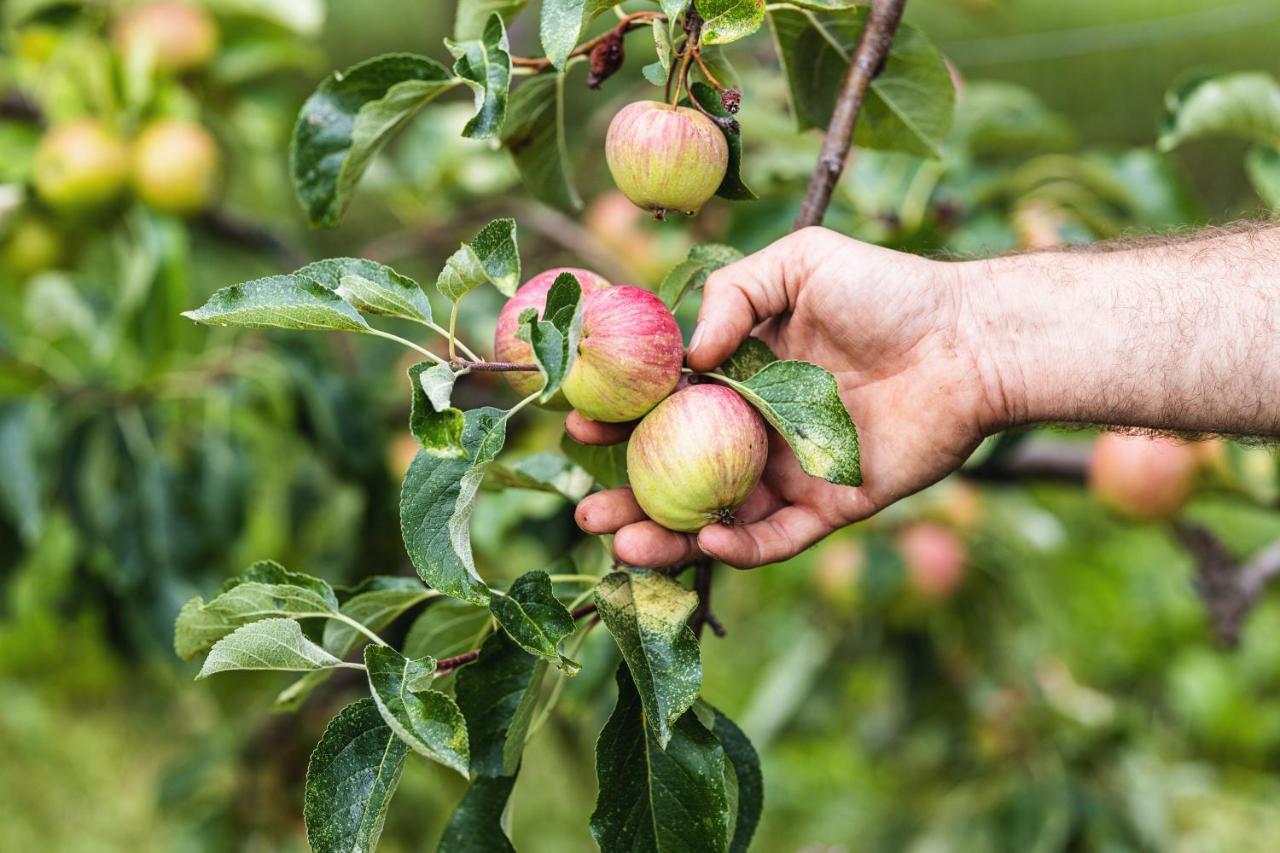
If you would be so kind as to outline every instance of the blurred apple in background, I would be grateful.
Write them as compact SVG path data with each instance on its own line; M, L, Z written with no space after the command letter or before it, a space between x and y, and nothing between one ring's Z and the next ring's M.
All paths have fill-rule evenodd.
M638 277L636 283L653 286L660 282L669 270L685 258L691 243L689 236L678 229L660 229L654 226L650 216L615 189L597 196L584 213L584 223L588 231L627 269Z
M1091 492L1101 503L1126 518L1143 521L1166 520L1177 516L1192 494L1200 464L1199 451L1191 444L1160 437L1107 432L1098 437L1094 445L1088 468L1088 481Z
M905 564L909 589L922 598L935 601L949 598L962 583L966 573L966 547L958 535L950 529L934 522L922 521L909 524L898 533L896 541Z

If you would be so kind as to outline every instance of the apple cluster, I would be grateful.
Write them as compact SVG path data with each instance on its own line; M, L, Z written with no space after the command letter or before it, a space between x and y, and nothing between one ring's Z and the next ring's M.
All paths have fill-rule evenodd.
M5 236L0 261L8 272L23 277L61 262L65 242L62 231L112 209L129 193L155 211L178 215L191 215L206 209L214 199L218 184L220 155L215 139L201 123L184 118L154 117L127 133L118 123L91 116L80 116L54 122L39 139L32 164L31 187L37 203L15 218ZM130 68L149 68L162 75L183 75L201 70L214 58L220 39L217 24L204 8L181 2L156 2L130 7L114 21L110 40L123 65Z
M682 384L684 349L679 325L662 301L647 289L611 284L600 276L582 269L552 269L537 275L521 286L502 309L496 325L494 356L503 362L530 363L534 357L530 345L517 337L520 313L531 308L542 314L550 287L561 273L572 273L582 288L582 329L575 360L550 408L571 409L592 420L614 423L638 421L627 449L628 470L634 497L650 518L669 529L693 532L711 523L729 523L760 480L767 457L767 439L762 418L736 391L717 383ZM537 391L543 381L537 373L508 371L506 378L516 391L525 395Z

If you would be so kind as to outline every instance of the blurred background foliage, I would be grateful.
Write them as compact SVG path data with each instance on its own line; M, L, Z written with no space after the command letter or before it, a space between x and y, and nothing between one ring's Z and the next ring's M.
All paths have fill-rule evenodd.
M210 332L177 317L218 287L327 255L371 256L425 282L480 224L502 214L518 219L526 271L574 262L617 280L653 286L695 241L718 240L751 251L788 230L820 140L793 132L767 38L728 51L744 90L745 176L762 200L738 205L714 200L697 220L652 224L612 191L598 149L612 111L645 92L639 39L622 74L594 93L571 78L571 150L587 209L574 217L530 202L504 153L458 137L467 105L426 112L374 163L340 229L308 233L286 180L286 142L298 105L323 74L383 50L436 51L452 24L439 1L210 0L222 41L207 70L180 77L140 74L104 35L123 4L11 0L4 7L0 149L5 262L0 277L0 841L3 850L302 850L301 781L309 749L347 694L337 677L294 716L271 712L280 678L246 675L197 686L170 650L170 629L179 604L261 557L344 584L372 574L409 572L395 518L399 479L414 449L406 433L405 359L384 341ZM729 636L704 643L705 695L740 722L762 752L767 787L759 850L1269 850L1280 835L1280 603L1266 600L1250 614L1237 650L1216 649L1188 556L1166 525L1124 521L1073 484L970 483L956 478L786 564L746 574L720 569L715 599ZM910 251L970 255L1082 242L1266 215L1243 170L1244 143L1214 138L1161 154L1154 149L1164 93L1188 71L1280 71L1280 8L1271 0L913 0L906 13L954 62L963 86L953 136L939 162L858 150L827 222L843 232ZM157 115L198 119L216 138L223 166L217 210L181 219L127 200L89 221L61 219L24 193L42 122L85 115L107 120L127 134ZM584 668L535 742L518 785L512 835L524 851L579 850L593 797L592 740L607 714L613 644L596 631L583 651ZM555 495L510 491L481 501L473 529L482 573L510 578L576 550L585 560L603 557L577 535L570 506ZM1267 448L1224 448L1185 512L1243 558L1280 536L1275 461ZM429 848L462 789L443 769L411 762L382 841L387 851ZM513 453L554 448L561 424L553 414L527 412L511 442ZM468 340L489 340L500 297L482 289L464 312ZM510 395L490 374L461 387L466 408ZM511 28L515 53L536 53L529 14ZM914 547L953 567L930 575ZM1089 435L1055 436L1084 448Z

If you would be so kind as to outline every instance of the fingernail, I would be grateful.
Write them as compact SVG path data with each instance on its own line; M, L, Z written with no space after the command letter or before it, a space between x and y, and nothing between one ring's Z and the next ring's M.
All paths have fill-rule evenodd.
M689 353L693 353L698 347L704 334L707 324L704 322L699 322L695 328L688 349Z

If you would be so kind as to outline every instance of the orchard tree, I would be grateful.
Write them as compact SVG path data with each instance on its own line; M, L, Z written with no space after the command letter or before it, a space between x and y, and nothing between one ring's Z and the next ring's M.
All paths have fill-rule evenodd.
M409 369L410 432L417 447L400 495L400 533L417 578L377 576L346 590L272 562L257 562L210 598L189 600L176 620L175 647L182 658L204 657L200 678L233 669L301 672L280 703L294 706L340 668L359 671L367 693L334 716L310 758L303 810L310 845L317 851L372 851L410 752L458 772L470 785L445 827L440 850L512 850L503 822L528 739L578 670L583 638L602 624L620 651L615 705L595 747L598 795L588 830L601 850L746 850L764 802L759 761L742 731L701 695L703 630L725 631L712 612L712 565L705 559L655 570L583 562L529 567L508 585L481 576L472 553L469 523L483 488L539 489L576 501L592 486L630 483L648 516L672 530L730 523L765 468L770 428L784 440L806 473L846 487L862 484L856 429L829 373L816 364L780 360L751 338L719 370L698 374L685 367L674 309L699 292L709 274L741 256L729 245L699 245L650 293L578 268L541 271L523 282L516 218L487 223L446 260L433 285L450 310L438 320L420 283L370 259L332 258L225 288L185 316L208 325L354 332L397 341L424 359ZM740 88L724 48L768 28L798 128L825 131L795 226L822 222L853 145L937 158L951 127L955 87L948 65L923 33L901 23L902 0L859 6L844 0L661 0L638 12L610 0L543 0L538 30L543 57L513 55L505 28L526 7L524 0L459 0L449 62L404 52L370 58L324 80L300 109L290 147L291 178L310 224L326 228L340 222L375 156L416 115L452 89L474 96L464 137L493 141L507 151L531 196L568 213L579 209L566 129L588 126L585 116L567 115L566 86L612 86L628 51L645 50L644 79L655 91L612 115L605 140L578 140L602 155L618 188L636 207L676 228L714 196L749 204L756 196L742 178L743 139L752 133L736 116L751 92ZM556 451L513 460L503 453L511 420L528 405L573 409L597 421L641 420L627 448L588 448L564 440ZM966 552L952 530L931 524L905 527L898 540L919 596L943 600L964 581ZM1024 245L1049 245L1084 218L1102 232L1113 223L1064 206L1051 191L1014 197ZM467 295L484 286L506 295L491 359L462 339L458 321ZM482 372L502 372L520 397L510 408L454 406L455 384ZM475 640L463 651L446 644L431 626L461 612L473 618ZM972 470L974 479L1006 477L1017 436L998 447ZM394 649L380 632L412 613L416 642ZM389 321L408 322L439 338L435 349L385 328ZM933 225L958 215L939 203Z

